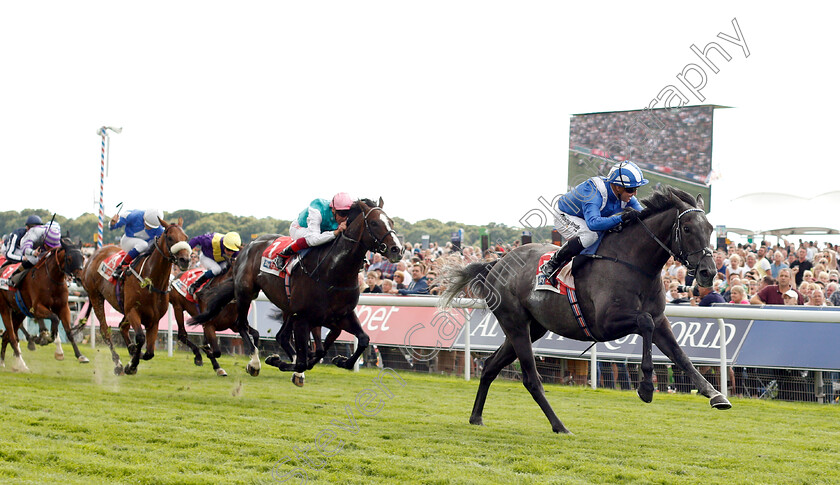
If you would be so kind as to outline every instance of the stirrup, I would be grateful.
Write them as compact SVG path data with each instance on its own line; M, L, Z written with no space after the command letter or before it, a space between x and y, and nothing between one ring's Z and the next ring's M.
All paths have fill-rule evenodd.
M292 258L291 256L287 257L284 258L282 255L278 255L275 259L274 261L276 266L280 272L284 272L286 267L291 259Z

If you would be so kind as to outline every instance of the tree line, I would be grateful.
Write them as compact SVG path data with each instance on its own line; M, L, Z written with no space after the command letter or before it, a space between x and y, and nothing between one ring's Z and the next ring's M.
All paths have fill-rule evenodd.
M430 243L436 243L442 246L451 241L453 233L463 230L463 239L462 244L480 246L482 234L486 234L490 244L508 244L520 239L523 229L490 222L485 226L467 225L452 221L442 222L435 219L427 219L412 223L395 216L394 223L395 229L402 240L412 243L421 243L423 235L428 235ZM204 233L236 231L242 236L244 242L264 234L288 234L290 221L268 217L258 218L251 216L237 216L227 212L217 213L207 213L186 209L166 213L167 221L171 222L183 217L185 231L190 237ZM93 245L98 231L98 215L91 213L86 213L76 218L68 218L56 213L55 219L61 226L63 234L86 245ZM38 215L46 224L52 219L53 214L43 209L25 209L21 211L10 211L0 212L0 234L5 235L24 225L26 219L30 214ZM111 231L107 228L108 220L104 220L103 240L106 244L118 242L123 233L122 229ZM534 242L550 240L550 228L540 228L532 231Z

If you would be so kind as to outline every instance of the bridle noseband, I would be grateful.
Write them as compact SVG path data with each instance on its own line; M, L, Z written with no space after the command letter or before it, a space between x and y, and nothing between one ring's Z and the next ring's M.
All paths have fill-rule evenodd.
M387 253L387 246L384 242L384 238L385 238L392 234L396 237L396 231L392 229L385 233L382 239L378 238L373 232L368 221L368 217L374 210L378 210L382 211L383 209L379 207L372 207L367 212L363 212L363 219L367 233L373 239L375 247L369 249L375 252L384 255ZM346 236L345 232L342 232L342 236L354 243L359 242L358 240Z
M707 256L712 256L712 250L707 246L686 254L680 237L681 219L685 214L693 212L705 212L701 209L697 208L690 208L679 213L672 227L671 234L671 238L676 247L676 253L666 245L639 219L639 222L650 236L667 252L678 261L685 266L687 270L687 274L693 276L700 261ZM698 253L702 253L695 263L690 263L689 258Z

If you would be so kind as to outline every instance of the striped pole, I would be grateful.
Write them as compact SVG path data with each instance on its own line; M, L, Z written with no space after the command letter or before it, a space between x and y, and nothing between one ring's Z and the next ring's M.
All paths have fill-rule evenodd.
M98 234L96 247L99 248L102 246L103 234L104 204L104 189L105 167L105 151L106 139L107 135L105 126L100 128L101 136L101 159L100 182L99 214L98 223Z

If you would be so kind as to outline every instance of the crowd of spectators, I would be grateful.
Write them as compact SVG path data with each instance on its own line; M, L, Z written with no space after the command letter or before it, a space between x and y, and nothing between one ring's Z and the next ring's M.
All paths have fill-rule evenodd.
M759 244L735 245L720 249L714 253L717 272L711 293L717 293L721 298L693 295L703 289L695 290L685 268L677 261L670 259L662 270L662 280L666 293L666 301L670 303L688 303L704 306L717 302L744 304L774 304L820 306L840 306L840 269L838 265L837 247L827 242L821 249L816 242L801 241L796 246L785 240L774 246L765 241Z
M643 168L669 174L690 180L704 182L711 171L712 107L693 107L673 111L657 110L652 117L649 113L640 111L601 113L577 116L572 119L570 129L570 147L612 159L631 159Z
M446 263L454 259L460 264L468 264L473 262L493 260L521 244L518 241L509 245L496 245L482 252L481 248L474 246L454 246L451 242L444 245L432 242L427 249L418 244L406 243L401 261L392 263L377 253L368 252L366 265L359 275L360 292L364 293L400 295L439 295L442 289L439 278Z

